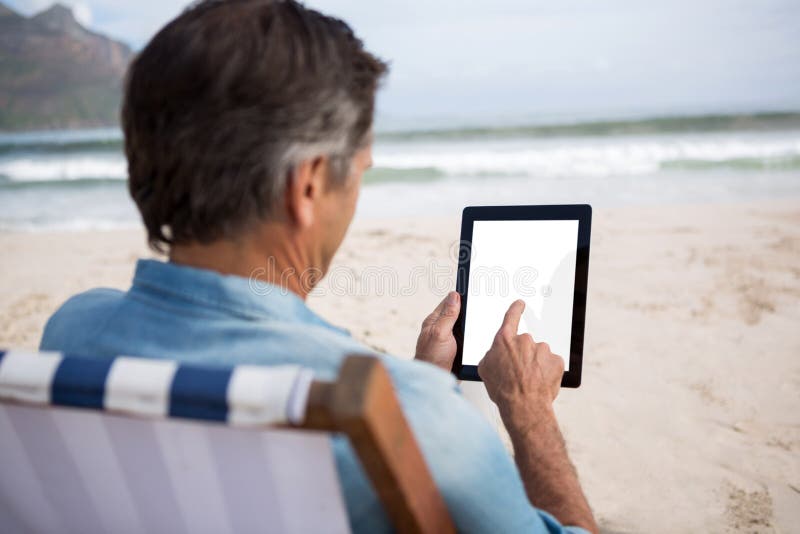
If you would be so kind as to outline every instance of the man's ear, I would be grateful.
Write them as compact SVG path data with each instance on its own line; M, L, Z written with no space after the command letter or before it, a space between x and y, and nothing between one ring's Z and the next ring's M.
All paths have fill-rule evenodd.
M310 160L306 160L297 165L287 179L286 196L287 210L291 220L302 229L311 226L314 222L316 204L323 192L326 181L327 157L321 156Z

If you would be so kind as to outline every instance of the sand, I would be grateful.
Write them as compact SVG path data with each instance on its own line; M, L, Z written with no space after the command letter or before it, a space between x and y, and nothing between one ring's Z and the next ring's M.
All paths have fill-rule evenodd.
M766 203L622 208L595 211L591 257L583 385L577 390L563 390L555 404L572 457L603 532L796 532L800 523L800 201ZM454 245L459 231L457 218L414 220L366 220L355 223L329 275L309 300L311 306L370 345L405 358L412 356L420 321L454 284ZM4 250L0 287L0 347L36 347L47 316L70 294L95 286L128 287L136 257L149 254L139 230L83 233L0 234L0 249ZM465 393L491 419L496 417L479 384L468 384Z

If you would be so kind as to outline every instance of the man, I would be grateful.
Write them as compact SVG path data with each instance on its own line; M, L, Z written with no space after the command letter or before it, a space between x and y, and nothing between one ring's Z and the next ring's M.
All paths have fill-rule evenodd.
M170 23L155 36L130 66L122 115L131 194L141 213L152 247L169 253L169 262L139 261L130 291L95 289L69 299L48 322L40 348L104 357L126 354L218 365L298 363L315 369L319 378L333 379L344 354L373 352L313 313L303 300L327 269L353 217L363 172L371 165L371 129L375 92L387 66L367 51L345 23L307 9L293 1L231 0L199 3ZM458 293L450 293L423 323L414 362L382 355L409 421L458 529L465 532L549 532L597 530L564 446L552 409L563 369L562 360L528 335L515 335L524 304L516 301L510 309L478 370L512 437L516 467L495 432L460 395L449 371L456 351L452 328L460 308ZM334 448L351 526L355 532L381 532L389 529L386 517L345 438L334 438Z

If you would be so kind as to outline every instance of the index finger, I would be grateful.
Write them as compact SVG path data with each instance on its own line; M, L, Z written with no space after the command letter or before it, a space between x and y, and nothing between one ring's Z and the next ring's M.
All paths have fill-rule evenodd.
M513 336L517 334L521 317L525 307L525 302L521 299L513 302L505 314L503 322L500 331L506 330L509 335Z

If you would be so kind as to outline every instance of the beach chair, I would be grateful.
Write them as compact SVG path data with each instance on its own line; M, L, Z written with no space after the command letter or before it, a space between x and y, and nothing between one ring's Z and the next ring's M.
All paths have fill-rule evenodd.
M329 436L341 432L348 438L395 529L399 532L439 533L454 532L453 524L399 405L386 370L375 357L347 356L334 383L314 380L313 371L295 366L239 366L230 368L183 365L173 361L123 357L107 360L44 352L0 351L0 528L1 532L152 533L248 533L252 532L331 533L350 532Z

